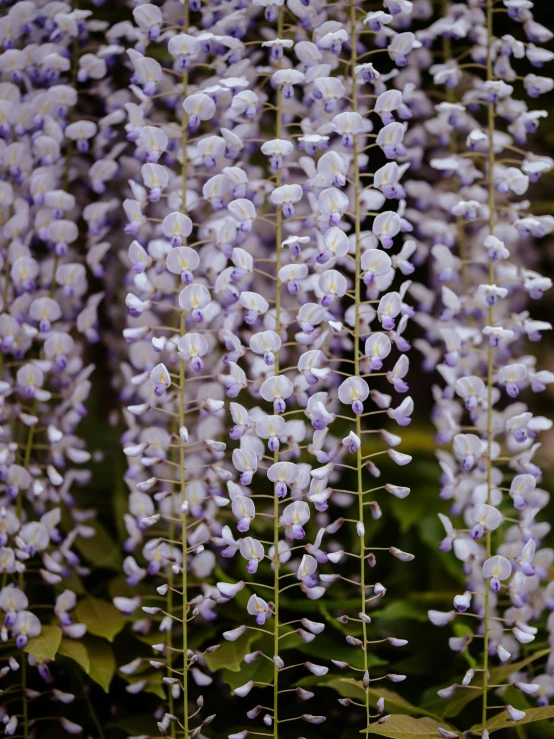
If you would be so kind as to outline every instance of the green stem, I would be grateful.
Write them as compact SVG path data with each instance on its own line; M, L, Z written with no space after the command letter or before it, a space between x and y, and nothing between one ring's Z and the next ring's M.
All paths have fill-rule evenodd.
M361 294L361 238L360 191L360 176L358 154L358 138L354 136L353 164L354 168L353 183L354 187L355 251L355 319L354 342L354 376L360 376L360 316ZM358 109L358 95L356 79L354 71L357 61L356 12L355 0L350 0L351 48L352 108L355 113ZM358 510L359 521L364 523L364 511L362 471L363 467L361 444L357 449L356 456ZM365 564L365 534L360 539L360 577L361 599L361 612L365 617L366 611ZM368 655L367 624L362 618L362 632L364 663L364 673L368 672ZM365 688L366 729L370 722L369 693ZM356 414L356 434L361 440L361 416Z
M493 380L493 349L489 342L487 353L487 503L491 505L492 465L492 402ZM487 107L489 147L488 170L489 233L493 235L494 227L495 202L493 173L495 160L493 142L495 127L495 118L494 104L489 103ZM485 601L483 647L483 685L482 724L484 729L487 720L488 682L489 680L488 667L490 594L488 586L485 592ZM493 36L493 0L487 0L487 80L493 80L492 50ZM486 555L489 559L491 555L491 533L487 530L486 537ZM494 284L494 263L490 259L488 271L489 284ZM493 307L489 305L488 312L488 325L494 325Z
M167 669L167 677L173 677L173 659L174 655L173 644L172 629L167 630L167 647L166 651ZM166 609L168 613L173 613L174 603L174 576L173 569L170 568L168 579L169 588L167 594ZM169 688L168 699L168 706L170 715L175 713L175 703L172 690ZM176 537L175 524L175 519L172 515L169 525L169 539L173 541ZM171 721L170 730L172 739L175 739L176 733L176 724ZM177 419L173 419L173 432L177 438L179 434ZM172 456L174 458L180 457L180 445ZM180 328L180 319L179 321L179 330Z
M182 537L182 599L182 608L183 634L182 638L183 660L183 718L184 738L188 739L189 733L188 656L188 640L187 619L188 611L187 534L186 492L185 473L185 444L179 433L180 481L181 515ZM181 120L182 167L181 172L181 212L186 214L187 170L188 122L187 115L183 109ZM179 427L183 427L185 423L185 361L181 359L179 363ZM184 1L184 33L188 29L189 21L189 0ZM182 81L183 98L186 98L188 87L188 71L184 70ZM180 313L180 335L184 337L186 329L184 312Z
M273 627L274 657L278 656L279 652L279 591L280 587L279 578L279 500L274 491L273 508L273 535L274 557L274 622ZM281 328L280 314L281 300L281 283L279 276L281 266L282 210L278 205L276 213L276 285L275 308L275 332L280 336ZM278 719L279 670L274 660L273 677L273 733L274 739L278 739ZM282 87L278 84L276 92L276 139L282 139ZM277 38L281 39L283 35L283 8L279 7L278 17ZM276 187L282 187L282 170L278 169L276 175ZM275 352L275 376L279 375L279 353ZM279 462L279 450L275 450L274 455L274 463Z

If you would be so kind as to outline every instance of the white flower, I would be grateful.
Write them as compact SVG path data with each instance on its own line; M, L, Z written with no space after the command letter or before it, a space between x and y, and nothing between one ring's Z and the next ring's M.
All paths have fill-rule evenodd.
M181 245L183 240L189 237L192 231L192 222L189 217L181 213L173 212L166 216L163 221L162 226L164 234L171 239L172 247L177 247Z
M323 293L322 304L324 307L328 307L334 302L336 298L341 297L346 293L347 287L347 281L343 274L337 270L331 269L332 270L327 270L319 277L319 290Z
M506 709L511 719L515 722L522 721L526 715L525 711L517 709L510 705L506 705Z
M340 222L341 218L347 210L349 205L348 197L340 190L335 187L331 187L322 191L318 198L318 205L322 214L328 218L329 226L336 226Z
M251 615L256 616L256 623L263 625L270 614L268 603L264 600L256 595L252 595L249 600L247 606L248 613Z
M395 326L395 319L402 309L402 300L398 292L391 292L393 293L388 293L381 298L377 310L377 315L382 326L386 330L392 330Z
M290 140L276 139L275 139L262 143L261 149L262 153L270 157L271 166L275 171L281 168L283 164L283 157L289 156L294 151L294 145ZM272 202L276 202L274 199Z
M203 93L198 93L187 96L183 102L183 108L189 117L189 126L193 129L197 128L201 121L205 121L211 119L214 115L216 110L216 106L212 98Z
M247 537L241 540L239 549L242 556L248 561L247 570L248 572L253 573L257 571L259 561L261 561L264 557L264 549L262 544L258 540L251 537Z
M326 187L333 185L339 188L344 187L346 183L346 176L348 172L348 161L344 156L337 152L333 151L328 151L319 160L317 166L318 173L322 176L322 184Z
M202 284L195 283L186 286L179 294L179 307L183 310L191 313L194 321L198 323L202 322L204 317L202 310L207 306L210 301L211 297L208 289Z
M171 378L169 372L163 363L160 363L150 371L150 380L154 383L155 387L154 392L157 397L162 397L166 391L171 385Z
M191 364L192 369L197 372L201 372L204 366L202 359L209 351L209 345L204 335L198 333L190 332L179 339L177 346L179 356Z
M16 644L19 649L23 649L29 639L38 636L41 632L41 623L37 616L30 611L22 610L17 613L14 624L12 628L13 633L16 637Z
M286 526L292 527L292 534L295 539L302 539L305 535L303 527L310 518L310 513L308 504L303 501L296 501L285 508L282 515L282 519Z
M456 617L457 611L441 612L434 610L428 610L428 616L431 622L436 626L443 626L450 622Z
M504 557L499 555L495 555L486 560L483 565L482 570L483 577L490 580L490 589L494 592L498 592L500 588L500 581L505 580L510 577L512 570L509 560Z
M314 91L317 97L323 99L325 103L324 106L325 112L330 113L335 110L337 102L345 96L345 88L341 80L336 77L319 77L315 79L314 86Z
M374 284L378 278L385 277L391 273L392 265L392 261L388 254L378 249L368 249L362 254L361 263L361 267L364 272L364 280L365 284L370 285Z
M248 531L251 522L255 516L256 511L252 499L242 495L236 495L232 501L232 511L238 520L237 529L242 533Z
M140 130L137 143L145 151L146 155L147 161L156 163L163 152L166 151L168 144L168 137L161 129L153 126L143 126Z
M240 230L244 232L249 232L252 228L252 224L256 217L256 210L254 205L251 201L244 198L240 198L229 202L228 209L233 218L240 224Z
M291 485L298 479L299 473L298 466L290 462L277 462L270 466L267 472L267 478L275 484L275 495L280 498L286 497L287 493L287 485Z
M303 555L303 556L297 571L297 578L301 581L308 587L312 587L316 585L317 581L313 576L317 571L317 560L312 556L308 554Z
M250 348L256 353L264 356L264 361L269 366L273 366L275 359L275 352L278 352L282 343L280 338L276 332L271 330L265 331L253 334L250 338Z
M400 218L396 212L391 211L387 211L378 215L373 222L372 231L384 248L390 248L393 244L393 238L400 232L401 224Z
M470 513L471 520L476 524L471 531L473 538L478 539L487 531L492 531L498 528L501 524L503 520L503 516L497 509L490 505L481 503L474 506Z
M340 384L338 391L339 398L342 403L351 405L353 410L356 415L361 415L363 412L363 403L369 395L369 388L366 381L359 377L349 377Z

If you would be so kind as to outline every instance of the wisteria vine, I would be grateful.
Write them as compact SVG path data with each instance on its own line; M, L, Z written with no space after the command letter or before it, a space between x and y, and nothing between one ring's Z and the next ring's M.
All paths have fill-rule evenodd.
M497 730L533 737L554 715L548 701L554 696L554 593L544 446L553 425L539 399L554 381L543 340L552 325L540 317L552 282L545 272L554 220L537 201L554 167L536 136L549 113L531 103L552 93L550 31L536 19L532 0L343 0L171 0L122 2L21 0L0 3L0 607L5 617L0 633L0 720L5 735L27 739L66 733L99 737L289 737L302 730L333 736L362 732L387 736L488 737ZM428 377L440 523L445 533L436 543L453 593L426 601L431 624L446 628L453 661L438 672L451 678L411 702L412 619L422 614L396 583L416 581L423 567L400 539L422 504L417 451L426 421ZM105 468L112 476L106 502L94 498ZM99 444L87 415L92 410L110 441Z
M440 289L441 311L436 324L420 316L429 336L444 347L434 359L446 389L436 391L435 422L440 446L452 442L452 452L438 452L443 473L441 498L452 501L449 516L440 514L447 534L440 547L462 560L467 589L455 597L453 611L429 611L431 622L441 627L461 614L478 619L478 627L450 640L450 649L463 653L482 638L481 666L470 667L461 681L438 691L444 700L461 691L475 689L482 695L481 725L473 731L486 738L496 723L490 712L500 707L491 703L491 690L501 697L510 683L525 695L536 696L542 706L549 680L525 670L526 660L510 670L494 667L521 658L521 645L531 644L538 633L548 575L541 563L550 561L550 550L541 548L541 540L550 527L535 520L547 500L536 487L543 473L533 459L540 445L535 442L540 431L550 428L549 420L535 415L517 398L522 391L543 392L554 375L536 368L536 358L525 353L527 341L536 342L550 325L533 319L525 308L525 298L536 301L552 283L533 270L524 245L528 238L541 238L552 229L551 219L531 215L529 202L519 200L551 167L553 160L528 153L517 146L535 132L541 112L528 110L526 103L512 97L517 83L531 99L552 88L552 80L532 74L518 75L510 64L525 58L539 68L552 55L536 47L534 41L550 39L551 33L533 21L529 3L504 3L508 19L523 26L526 41L507 33L499 38L495 33L499 9L491 0L480 4L445 6L445 16L431 26L429 38L455 36L472 42L460 56L472 59L462 64L449 58L429 69L435 80L444 82L449 90L448 102L436 105L437 118L432 128L444 131L442 144L449 143L449 152L434 151L429 164L450 181L456 179L454 199L442 187L448 229L434 237L432 269ZM508 724L525 720L526 712L504 700ZM450 516L462 516L462 528L454 527ZM457 736L455 732L442 728L443 737ZM420 345L429 358L430 345ZM537 660L545 654L535 650Z

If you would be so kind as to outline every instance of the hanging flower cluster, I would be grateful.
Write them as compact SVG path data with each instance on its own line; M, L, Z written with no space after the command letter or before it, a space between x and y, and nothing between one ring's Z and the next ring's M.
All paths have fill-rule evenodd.
M127 326L123 332L129 354L124 366L126 382L120 398L125 405L128 428L122 439L129 466L125 478L130 490L124 568L130 597L117 596L113 602L124 614L143 613L133 626L137 634L160 633L153 660L136 659L122 670L130 678L129 693L145 690L161 669L168 700L157 717L160 735L173 735L178 724L187 735L212 721L213 716L198 717L204 703L198 690L195 710L191 706L193 685L201 688L212 683L205 657L217 649L217 644L200 649L191 648L191 633L215 618L214 607L222 596L214 584L207 584L216 563L210 542L221 531L218 510L229 503L224 488L231 475L224 460L227 443L221 440L225 431L224 385L217 380L226 348L218 336L233 335L224 320L224 307L215 298L214 282L227 260L209 239L215 224L206 225L212 207L200 196L205 173L217 170L226 150L207 140L202 150L198 133L201 122L213 118L216 106L207 94L194 92L204 83L204 69L215 56L208 42L204 53L196 36L189 32L189 5L169 4L162 9L148 4L134 9L133 48L127 49L134 100L126 102L126 139L131 142L138 165L130 182L131 196L122 202L127 219L125 232L132 237L125 256L129 271L126 280ZM145 579L154 578L158 595L148 599L132 594L133 588ZM154 48L156 58L147 55Z
M110 58L116 52L95 39L91 11L76 10L64 4L27 1L9 6L0 21L2 48L0 55L0 236L0 385L1 409L0 466L0 608L3 614L1 641L27 651L0 671L5 682L11 670L18 673L18 681L2 692L11 696L1 710L6 735L28 736L36 713L27 700L39 696L27 688L27 660L50 683L49 659L31 645L64 639L80 640L88 629L72 612L78 600L74 587L88 571L76 551L77 537L90 538L95 531L86 523L95 513L78 507L77 487L88 483L90 471L81 467L92 458L77 428L86 414L93 367L86 358L86 346L97 341L97 309L103 294L90 294L89 273L100 275L99 262L106 250L102 243L103 203L94 201L102 189L95 185L91 155L100 157L109 144L109 119L93 119L80 95L80 86L91 89L105 75ZM46 697L68 703L74 696L47 689ZM61 719L62 728L71 733L82 728L68 719ZM79 55L79 45L89 43L96 52ZM34 603L30 592L41 592L41 605Z
M453 652L473 654L477 661L458 682L438 692L445 701L459 691L478 690L482 696L482 721L471 733L488 738L490 723L507 716L508 724L526 719L526 713L502 698L508 683L542 707L554 693L551 658L532 675L519 660L532 654L544 656L533 643L552 602L548 571L554 555L542 543L551 526L539 518L550 497L540 487L542 473L534 458L540 448L539 433L552 427L551 421L533 412L528 404L554 380L554 374L542 368L529 349L551 325L534 317L534 305L553 284L540 274L531 241L553 232L553 218L533 215L528 197L535 184L554 167L553 159L523 149L547 112L530 109L528 101L552 90L554 82L539 70L554 55L536 45L551 40L552 33L532 19L532 3L507 0L501 5L488 2L446 5L444 14L421 36L429 45L437 40L445 58L428 69L436 86L445 86L447 95L425 123L429 167L438 175L408 182L407 189L421 213L414 221L421 255L430 252L431 288L414 285L413 294L423 311L416 318L427 334L419 343L428 370L435 367L442 381L434 389L434 417L442 473L440 497L449 504L449 515L439 514L446 532L440 550L450 552L462 563L466 588L454 597L451 611L429 610L430 621L438 627L464 617L465 630L448 639ZM465 51L453 60L450 47L452 38L464 43ZM508 712L493 717L499 701L490 700L493 689ZM445 727L439 731L443 737L459 736ZM514 662L511 672L500 666ZM545 625L551 633L552 618Z
M325 625L297 615L303 609L291 589L300 589L308 599L320 599L333 582L354 583L361 603L354 614L336 613L352 651L352 663L334 660L338 669L358 671L363 678L365 719L370 720L370 682L386 678L399 683L401 675L368 676L370 607L386 592L382 584L367 582L367 571L376 565L375 547L366 544L365 519L382 515L373 493L407 497L409 488L369 482L379 477L378 456L385 455L401 466L411 458L397 450L402 438L382 426L409 424L414 405L406 381L409 343L403 336L412 310L404 300L409 283L395 278L412 273L410 227L403 215L404 137L410 116L410 87L388 89L370 55L384 55L386 69L404 66L412 49L420 45L405 28L412 3L391 3L390 13L365 13L353 3L319 15L311 4L293 3L289 19L283 6L261 3L220 18L208 4L165 5L135 7L135 46L127 50L136 102L127 103L126 133L140 167L130 181L131 196L123 202L131 242L126 255L128 324L123 333L129 349L122 399L127 406L124 448L129 464L126 479L130 489L125 568L129 586L155 575L164 607L139 596L115 598L115 604L126 614L141 608L149 617L134 622L137 632L162 631L153 668L165 670L170 699L157 724L162 734L179 725L186 735L193 730L192 689L210 683L210 654L218 645L191 650L189 631L215 617L214 607L237 597L245 606L244 623L221 636L233 642L252 629L260 648L244 657L246 665L266 660L269 674L235 687L238 697L270 685L274 696L271 707L253 706L247 716L270 727L296 718L318 725L325 716L282 714L280 693L290 691L289 667L301 667L319 677L328 673L328 665L291 665L284 653L319 635ZM204 585L217 563L226 570L232 557L238 558L240 579ZM352 528L356 551L345 553L333 536L342 528ZM149 671L139 659L128 670L140 672L132 691L149 686ZM403 562L414 558L391 544L388 552ZM335 517L355 501L356 518ZM352 490L339 487L353 469ZM250 29L263 22L265 42ZM382 699L374 718L385 722ZM308 700L314 693L298 688L299 699ZM388 636L387 642L399 647L406 641Z

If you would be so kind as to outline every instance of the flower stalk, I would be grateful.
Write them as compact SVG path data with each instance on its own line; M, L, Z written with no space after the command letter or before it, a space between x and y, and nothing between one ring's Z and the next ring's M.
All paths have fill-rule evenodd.
M421 342L428 368L436 364L446 387L436 388L434 417L439 445L452 443L452 455L438 450L442 471L441 499L449 501L449 515L439 513L446 535L438 547L445 552L452 549L463 564L468 588L453 599L454 609L448 612L429 611L430 620L439 627L463 615L478 619L479 628L466 637L451 637L450 648L457 653L473 649L480 659L481 723L478 732L487 739L489 711L500 708L490 705L490 667L496 657L502 665L527 654L539 628L541 607L531 609L528 604L544 602L541 586L541 523L535 518L543 505L533 493L543 473L533 459L540 445L535 443L539 427L546 428L522 395L544 391L554 376L536 368L533 355L517 356L522 346L539 340L546 324L533 321L524 301L538 299L553 283L530 268L533 240L551 232L521 199L544 172L552 170L553 162L510 142L525 144L537 126L528 122L546 114L528 109L527 101L513 97L515 80L519 80L530 99L552 89L552 80L532 74L522 75L514 68L526 58L534 67L551 54L534 46L535 41L551 39L551 33L534 22L529 7L505 3L508 17L521 25L523 40L512 34L494 35L494 2L485 0L477 6L456 4L443 7L445 17L433 26L431 35L441 35L447 54L452 24L474 22L482 40L468 49L474 63L457 64L462 58L447 58L430 69L436 83L440 80L448 89L448 104L438 104L430 126L446 134L430 159L431 167L448 176L435 184L437 206L431 202L419 235L446 215L452 229L441 244L432 245L435 280L440 288L442 305L437 319L421 316L431 343ZM473 669L460 682L437 692L446 701L458 690L472 690ZM544 680L515 681L516 688L529 695L543 690ZM506 711L511 721L520 722L527 713L507 704ZM432 358L429 349L436 340L446 348ZM463 154L453 144L454 138L467 142ZM449 517L461 517L460 529ZM471 114L480 109L480 119Z
M361 322L360 317L362 276L361 267L361 222L360 201L361 191L358 142L358 136L353 136L353 184L355 260L354 286L355 296L354 300L355 310L354 341L354 376L359 377L361 373L360 366L360 328ZM360 610L362 622L362 641L364 680L366 675L369 676L368 667L368 642L366 616L367 605L366 582L365 584L366 570L365 525L364 532L359 538L360 546L360 593L361 597ZM350 0L350 28L351 32L350 45L351 52L350 59L350 70L352 82L351 93L353 113L358 114L358 90L355 70L358 64L357 55L357 43L358 45L356 6L355 0ZM356 472L358 511L358 519L364 526L363 463L362 457L363 451L360 443L356 452ZM366 728L370 722L370 715L368 685L364 685L366 721ZM362 440L362 420L360 414L356 414L355 424L357 438Z
M492 472L493 468L492 453L493 421L494 356L494 350L491 342L487 344L487 376L486 380L487 396L487 407L486 440L487 445L486 460L487 505L491 506L492 498ZM488 166L488 206L489 212L488 221L489 233L494 235L495 221L495 211L496 203L494 185L495 154L494 149L495 123L495 108L493 102L489 102L487 106ZM486 727L488 704L489 666L490 589L486 587L484 599L483 646L483 688L482 711L482 726ZM486 0L487 52L486 72L488 81L494 81L492 47L494 39L493 30L493 0ZM487 559L492 556L492 532L487 529L485 546ZM488 269L488 284L495 285L495 269L493 260L489 260ZM488 326L494 326L494 305L489 303L487 311Z
M280 611L279 607L280 591L280 561L279 538L280 519L279 498L274 489L273 508L273 537L274 557L273 561L274 575L273 656L273 733L274 739L279 738L279 627ZM281 291L282 287L280 278L282 246L282 208L276 207L275 244L275 331L277 335L281 336ZM281 140L283 135L282 106L282 86L277 84L275 108L276 129L275 133L276 139ZM283 39L283 29L284 9L281 5L278 10L277 27L277 39ZM280 369L279 349L274 355L274 375L278 378ZM282 167L276 171L276 188L282 187ZM279 463L279 447L273 452L273 464ZM280 60L277 69L281 68Z
M188 632L189 601L188 590L188 540L187 536L188 520L187 512L188 506L186 495L186 475L185 442L181 431L185 426L185 360L181 357L179 361L179 435L180 494L181 506L182 570L182 639L183 661L183 727L185 739L189 736L189 677ZM188 142L188 116L183 106L181 117L181 213L187 217L187 172L188 156L187 152ZM183 32L187 33L189 25L189 0L184 0ZM187 97L189 76L188 69L184 69L182 80L182 88L183 100ZM180 310L180 336L184 337L186 333L185 311ZM186 237L182 244L187 245Z

